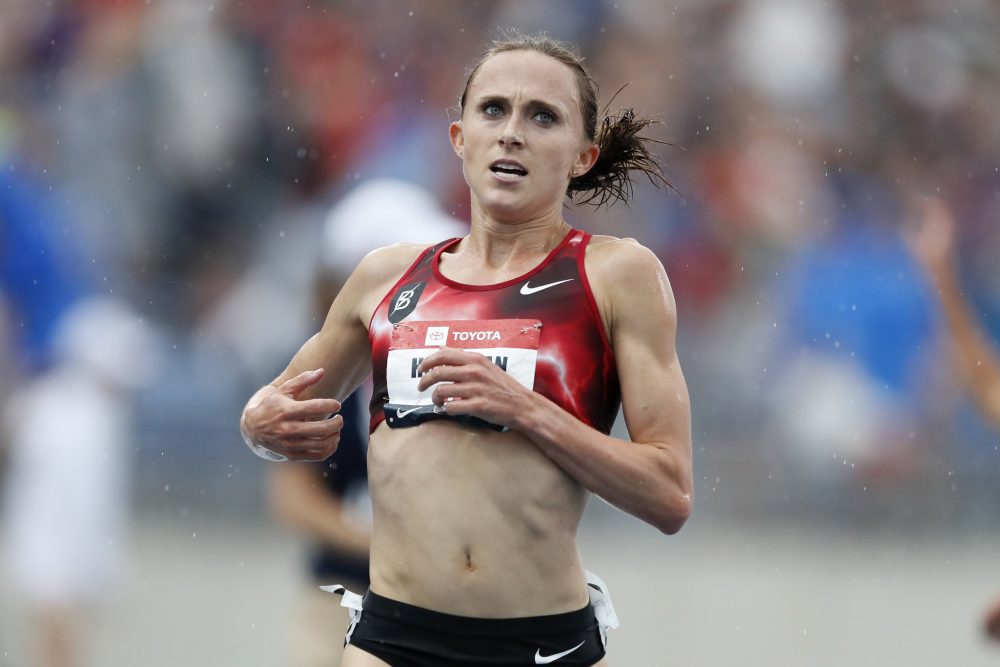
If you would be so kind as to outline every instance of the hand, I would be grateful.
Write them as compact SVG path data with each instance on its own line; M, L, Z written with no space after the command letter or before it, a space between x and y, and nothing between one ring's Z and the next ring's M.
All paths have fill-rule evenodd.
M451 415L472 415L501 426L514 427L516 420L528 410L533 392L522 385L482 354L449 348L445 348L428 356L417 369L423 373L418 384L418 390L423 391L433 385L437 385L432 394L433 403Z
M950 270L953 262L955 224L949 209L944 202L935 198L927 198L919 203L919 221L915 228L906 232L907 245L918 260L930 273L935 274Z
M304 372L273 389L257 401L251 399L241 421L241 428L251 448L260 447L288 459L300 461L322 461L336 451L344 419L339 414L327 419L329 415L341 409L340 403L333 399L314 398L301 400L297 397L306 389L317 384L323 378L324 369L317 369Z

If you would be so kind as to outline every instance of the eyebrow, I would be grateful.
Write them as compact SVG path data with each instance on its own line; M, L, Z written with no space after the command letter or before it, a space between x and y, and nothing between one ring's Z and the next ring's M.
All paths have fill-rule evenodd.
M526 102L526 106L540 106L554 108L563 111L563 105L559 103L535 99L531 99ZM495 95L484 94L480 97L484 101L500 102L512 107L511 99L502 95Z

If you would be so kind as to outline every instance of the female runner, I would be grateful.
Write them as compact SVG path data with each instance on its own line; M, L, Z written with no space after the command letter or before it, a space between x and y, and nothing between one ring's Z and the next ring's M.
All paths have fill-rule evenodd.
M461 118L449 126L450 139L471 192L470 235L431 246L397 245L374 251L360 263L332 305L322 329L302 346L285 371L249 399L240 423L246 442L260 456L274 460L322 460L338 447L340 402L371 373L374 381L368 461L373 517L369 590L363 600L345 593L344 606L353 607L344 666L605 665L606 630L618 624L601 581L582 568L575 534L590 493L672 535L683 526L692 506L690 411L687 389L675 351L676 307L665 271L653 253L633 240L590 235L570 227L562 217L564 197L576 194L598 204L628 197L630 169L656 180L663 177L637 133L651 121L636 119L630 111L599 123L596 86L574 51L549 37L517 34L496 43L473 68L461 98ZM621 404L630 436L628 443L608 435Z

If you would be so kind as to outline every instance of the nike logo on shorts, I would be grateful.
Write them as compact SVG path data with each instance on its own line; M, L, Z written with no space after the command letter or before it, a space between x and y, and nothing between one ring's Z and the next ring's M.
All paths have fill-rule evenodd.
M521 286L520 294L525 295L530 295L557 285L572 281L574 279L572 278L532 287L528 282ZM544 664L543 662L538 664Z
M400 409L402 408L397 408L396 413L397 418L401 418L424 407L425 406L418 406L406 410Z
M543 665L550 664L566 656L575 651L584 645L585 641L581 641L579 644L565 651L547 656L543 656L540 652L540 649L536 651L534 658L536 665Z

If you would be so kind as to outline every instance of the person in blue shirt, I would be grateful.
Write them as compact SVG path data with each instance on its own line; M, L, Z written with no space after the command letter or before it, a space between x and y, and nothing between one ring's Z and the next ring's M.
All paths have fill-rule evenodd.
M44 188L13 163L0 161L0 291L10 310L11 329L16 333L13 342L21 372L30 374L39 370L49 363L52 342L59 320L86 292L69 251L56 235L64 226L57 212L52 206Z

